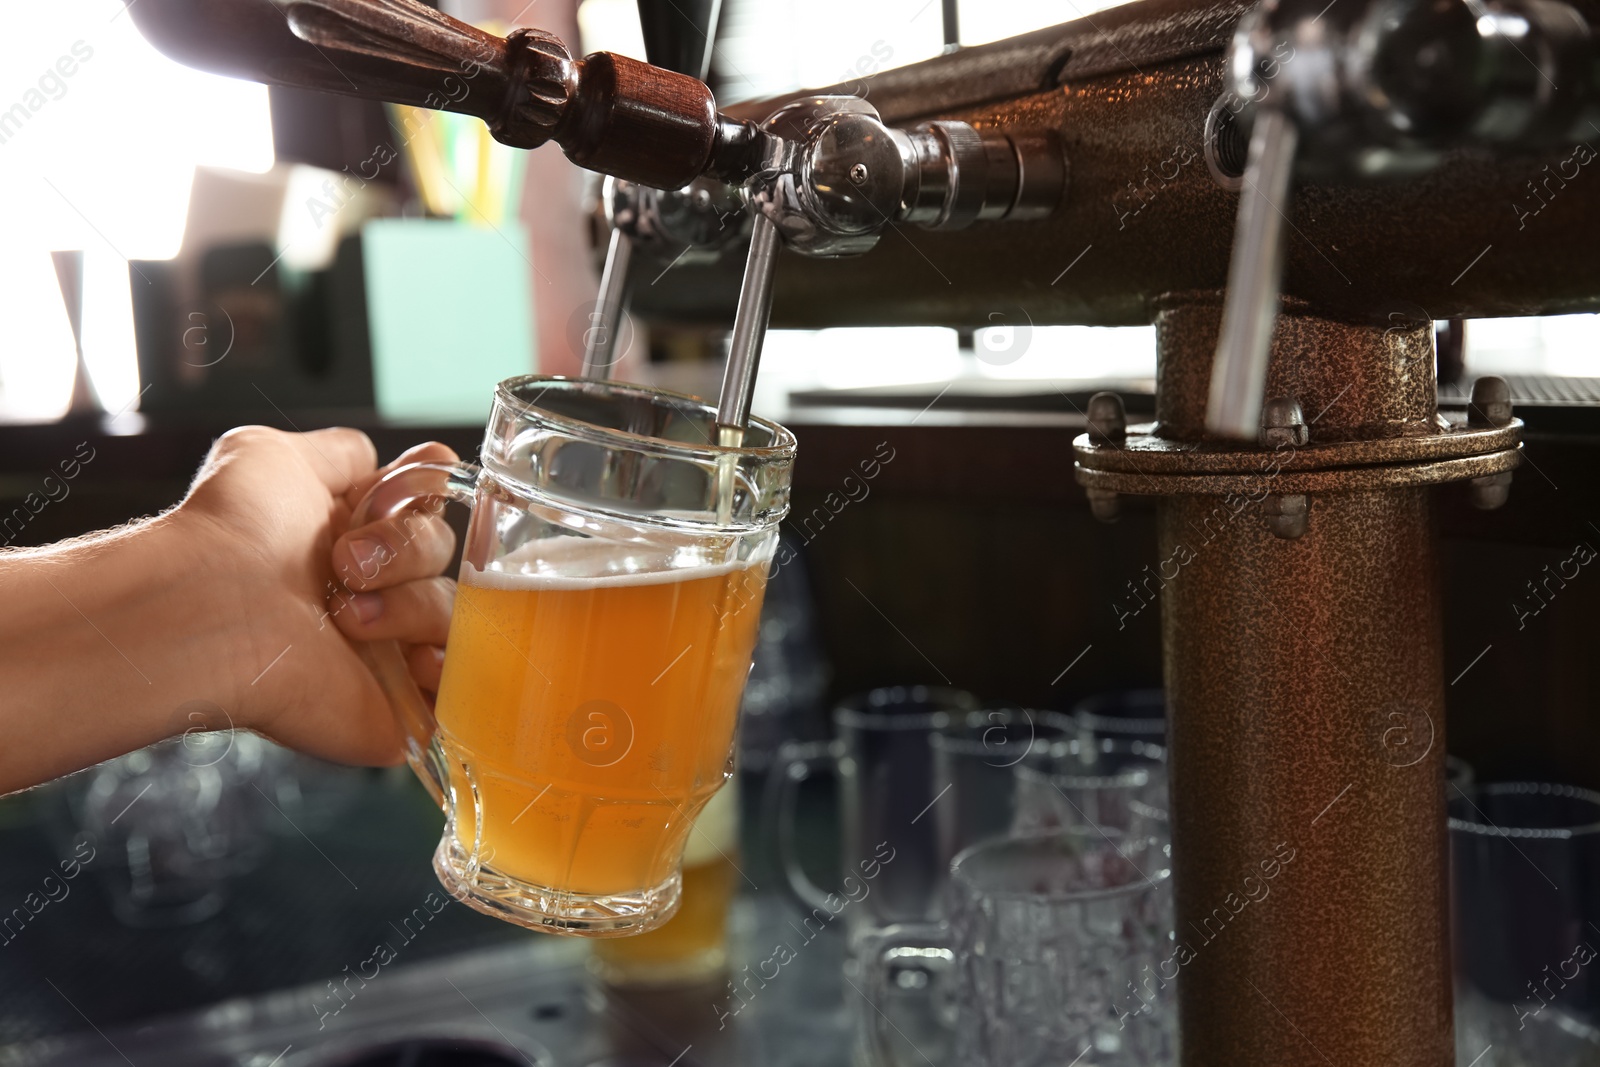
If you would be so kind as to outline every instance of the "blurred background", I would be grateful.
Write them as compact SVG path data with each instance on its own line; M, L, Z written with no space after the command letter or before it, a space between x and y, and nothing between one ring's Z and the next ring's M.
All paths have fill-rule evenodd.
M414 370L405 354L376 336L379 410L416 420L458 414L455 396L480 396L508 364L554 373L573 369L573 317L579 341L595 282L583 210L592 182L551 147L495 162L499 187L478 204L477 132L462 122L408 141L405 120L364 102L323 99L199 73L160 56L137 32L119 0L91 0L80 5L22 5L0 49L0 153L0 233L0 418L16 423L57 419L71 407L78 350L50 252L81 251L81 349L91 395L107 413L153 408L179 405L206 368L166 381L172 364L208 364L234 342L230 359L322 361L305 369L313 389L308 399L324 407L366 398L362 385L339 362L367 357L362 339L327 338L339 326L303 327L322 351L273 352L261 300L295 300L335 260L340 242L375 217L455 216L502 256L529 299L494 336L526 348L476 376L457 366L442 410L429 411L422 382L385 389L385 368ZM774 414L792 391L990 379L1148 379L1154 373L1153 334L1149 328L1035 327L1021 347L1012 321L964 339L953 330L887 328L776 332L767 345L759 407ZM841 81L927 58L942 50L940 3L900 0L870 5L727 0L711 80L724 103ZM1474 322L1467 351L1473 373L1589 374L1600 331L1593 315ZM579 5L541 0L538 23L581 38L583 48L644 56L637 15L631 0L589 0ZM968 0L958 6L962 42L977 44L1083 16L1109 4ZM646 338L641 329L629 349L635 365L715 357L715 345L691 345L673 334ZM522 3L461 2L446 9L486 24L532 18ZM453 336L463 348L486 342L461 325L473 317L458 305ZM404 297L369 277L367 296L385 306ZM426 154L437 179L418 182L412 161ZM262 397L247 389L235 407L271 411ZM86 55L63 77L56 64L76 47ZM400 236L393 263L418 253ZM151 334L141 368L138 322ZM200 281L187 276L209 252L211 261ZM695 379L695 371L669 367L660 374ZM284 407L299 406L263 386Z
M46 544L172 506L216 434L248 421L294 430L343 423L367 429L386 458L427 437L476 453L493 384L514 373L576 373L603 253L595 183L551 146L521 154L494 144L469 120L232 81L177 66L145 43L119 0L10 6L0 46L0 547ZM742 868L752 900L775 900L783 880L762 802L781 746L829 738L829 709L846 694L889 685L955 685L988 703L1065 711L1089 695L1161 685L1159 611L1127 611L1156 550L1153 502L1130 498L1118 526L1097 524L1072 476L1070 445L1091 392L1117 387L1135 419L1153 411L1154 329L1065 327L1001 320L985 331L884 327L771 332L765 348L755 410L794 428L801 442L787 542L799 555L771 584L741 735ZM404 966L534 939L454 904L430 911L438 814L407 772L340 769L292 755L255 737L198 732L0 803L0 919L74 857L85 873L18 930L0 926L0 1064L48 1062L55 1051L182 1016L178 1047L202 1030L286 1024L290 1009L259 999L292 988L336 1015L340 977L392 934ZM1600 788L1600 673L1592 649L1600 580L1585 573L1529 616L1534 584L1583 542L1599 546L1600 320L1579 316L1441 323L1441 398L1460 407L1472 375L1497 372L1513 379L1530 462L1502 511L1473 511L1461 486L1439 491L1451 747L1486 780L1524 778ZM843 82L941 53L945 5L935 0L725 0L710 79L721 103ZM645 57L634 0L456 0L443 10L487 27L538 26L590 49ZM629 321L617 376L710 395L720 376L724 331ZM962 44L979 44L1096 13L1110 3L964 0L955 6ZM555 1029L592 1009L572 981L583 962L564 944L542 965L555 978L516 1010ZM824 882L838 867L832 790L806 783L797 851ZM74 455L82 466L61 498L33 509L44 478ZM658 1045L636 1004L610 1004L642 1049ZM748 1062L809 1039L774 1022ZM265 1036L209 1063L273 1064ZM213 724L218 709L175 709L176 721Z

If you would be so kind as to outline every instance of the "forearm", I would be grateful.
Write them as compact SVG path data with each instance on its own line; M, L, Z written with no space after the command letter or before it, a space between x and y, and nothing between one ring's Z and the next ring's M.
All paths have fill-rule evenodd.
M203 706L224 709L202 725L226 726L225 710L236 691L230 680L218 678L217 664L245 606L221 611L221 591L199 557L204 551L175 512L116 531L44 548L0 554L0 794L54 778L178 733L198 722L186 722L187 712Z
M387 542L387 564L357 602L338 576L366 569L356 547L395 536L386 523L348 532L350 510L380 477L371 441L357 431L338 428L291 435L262 427L243 427L216 441L183 503L165 515L118 530L39 549L0 552L0 795L46 781L189 730L242 728L326 759L386 765L401 760L403 734L382 691L352 643L394 639L428 652L414 669L436 682L450 611L449 583L436 578L453 554L453 534L438 515L428 517L420 535ZM385 471L410 462L455 462L455 454L440 444L409 450Z

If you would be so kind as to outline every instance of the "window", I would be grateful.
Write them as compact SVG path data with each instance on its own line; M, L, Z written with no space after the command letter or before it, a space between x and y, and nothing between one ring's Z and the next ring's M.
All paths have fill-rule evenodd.
M775 95L799 88L831 85L936 56L944 49L941 0L751 0L723 0L718 48L712 62L727 101ZM959 5L960 40L967 45L986 43L1083 17L1116 5L1115 0L966 0ZM587 0L587 5L602 4L620 9L627 0Z
M69 4L7 5L7 32L0 36L0 349L0 418L53 419L67 406L74 368L72 342L49 251L82 249L85 254L84 333L85 360L102 403L112 413L131 404L139 392L132 332L127 260L173 257L181 243L194 167L199 163L262 173L274 165L266 88L192 71L161 56L140 35L120 0L83 0Z
M1600 315L1579 314L1562 316L1471 320L1466 327L1465 360L1468 377L1481 374L1527 374L1581 377L1600 375Z
M1030 379L1144 379L1154 375L1154 336L1151 328L998 327L978 332L971 353L961 353L955 330L920 328L839 329L819 331L775 331L765 347L760 387L765 409L779 411L786 390L905 384L969 378ZM841 82L936 56L944 49L940 0L892 0L870 4L829 0L724 0L720 41L713 62L729 99L746 99ZM1089 15L1115 4L1111 0L967 0L958 9L963 44L986 43ZM587 5L616 5L619 22L629 0L587 0Z

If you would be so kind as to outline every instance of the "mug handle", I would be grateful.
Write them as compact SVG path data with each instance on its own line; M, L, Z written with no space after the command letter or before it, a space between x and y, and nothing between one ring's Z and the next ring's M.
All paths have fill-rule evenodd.
M436 727L435 715L411 676L398 642L390 640L357 643L357 651L379 684L405 733L406 760L433 800L443 809L449 786L448 772L434 739ZM419 462L400 467L383 476L357 505L350 520L351 529L392 517L418 501L453 500L472 507L479 468L472 464L446 464Z
M827 901L830 894L810 879L799 860L795 842L795 818L800 785L814 773L836 770L839 753L834 742L788 742L781 747L769 778L768 789L768 807L772 818L777 854L789 891L804 910L824 909L830 911Z
M894 924L865 934L858 945L858 958L863 961L863 989L858 990L872 1008L865 1035L873 1064L888 1065L899 1062L889 1036L889 1029L893 1024L877 1004L876 997L892 985L891 967L905 959L925 961L936 957L948 963L954 962L953 938L948 924L928 922ZM918 967L926 973L930 969L925 962ZM954 1018L942 1020L953 1028ZM959 985L959 974L952 980Z

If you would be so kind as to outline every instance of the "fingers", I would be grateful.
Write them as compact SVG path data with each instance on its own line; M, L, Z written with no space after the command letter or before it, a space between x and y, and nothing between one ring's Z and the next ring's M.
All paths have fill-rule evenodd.
M436 509L418 505L392 517L345 532L335 544L331 558L336 577L349 591L372 591L439 574L454 559L455 535ZM346 493L346 500L353 510L383 475L403 466L416 462L455 463L458 456L442 443L430 442L409 449L391 463L373 473Z
M447 637L455 592L455 582L447 578L436 577L409 582L377 591L336 594L329 602L328 609L340 631L351 640L364 641L392 639L406 644L444 646Z
M346 502L353 510L381 477L402 466L417 462L450 463L460 462L457 454L446 445L438 442L427 442L409 448L393 461L379 469L369 472L367 476L356 480L353 486L340 486L340 491L345 493Z
M377 456L375 447L366 434L356 429L336 427L285 436L326 487L337 495L347 493L361 481L371 478L376 470Z
M334 544L331 560L337 582L349 590L357 592L378 590L441 574L455 556L455 533L437 512L412 509L392 518L378 521L346 532Z

